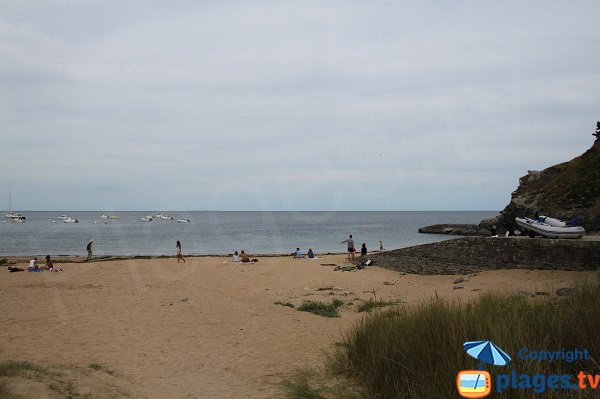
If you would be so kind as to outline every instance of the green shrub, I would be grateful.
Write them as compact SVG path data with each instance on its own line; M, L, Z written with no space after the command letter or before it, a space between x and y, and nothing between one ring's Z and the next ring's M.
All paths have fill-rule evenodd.
M330 304L326 304L321 302L305 301L296 309L299 311L309 312L318 315L331 318L335 317L339 317L338 309L342 306L344 302L340 300L336 299Z

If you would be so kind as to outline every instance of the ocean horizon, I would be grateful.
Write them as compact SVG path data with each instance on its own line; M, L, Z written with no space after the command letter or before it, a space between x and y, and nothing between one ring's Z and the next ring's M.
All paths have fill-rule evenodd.
M454 237L443 235L419 234L418 228L433 224L448 223L478 223L483 219L498 215L497 211L146 211L21 211L27 218L26 223L14 223L5 218L0 225L0 256L64 255L69 256L86 255L85 248L89 240L94 240L94 256L149 256L174 255L176 240L182 241L184 255L224 255L243 250L251 254L289 254L299 247L305 253L311 247L316 253L346 252L345 244L339 244L352 233L358 250L363 242L370 251L379 249L379 240L387 250L446 240ZM142 222L141 218L148 215L154 216L160 213L169 215L173 220L154 219L150 222ZM77 219L79 223L62 223L61 214ZM100 218L101 214L120 217L114 221ZM189 219L190 223L178 223L177 219L184 220Z

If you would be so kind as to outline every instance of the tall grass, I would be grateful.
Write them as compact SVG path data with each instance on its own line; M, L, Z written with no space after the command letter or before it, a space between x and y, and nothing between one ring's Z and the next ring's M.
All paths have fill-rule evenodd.
M464 352L462 346L465 341L490 340L510 354L514 360L507 366L486 366L494 381L498 373L509 374L514 370L519 374L570 374L574 376L581 370L593 374L600 374L600 284L578 287L572 296L562 298L550 297L525 299L517 295L487 294L470 303L448 302L433 300L416 307L404 307L389 311L379 311L364 319L343 336L341 343L334 348L328 357L328 367L334 374L346 376L351 383L364 389L369 397L381 399L401 398L412 399L458 397L455 384L457 372L461 370L476 369L478 362ZM522 346L534 350L589 349L592 360L569 363L563 360L550 363L519 360L516 354ZM593 391L548 390L543 394L534 394L532 390L508 389L501 393L493 392L490 397L497 398L593 398L600 398L600 389Z

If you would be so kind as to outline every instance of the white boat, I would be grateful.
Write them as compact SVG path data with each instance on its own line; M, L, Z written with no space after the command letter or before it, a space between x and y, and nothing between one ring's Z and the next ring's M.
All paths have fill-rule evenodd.
M64 222L62 223L78 223L79 221L75 218L68 217L62 221Z
M161 213L160 213L155 216L157 219L166 220L173 220L173 218L165 214Z
M188 219L181 219L176 221L178 222L176 223L190 223L190 220Z
M57 217L57 219L61 219L64 220L70 218L69 216L65 215L61 215Z
M26 221L26 217L24 216L16 216L12 218L11 217L12 222L17 223L24 223Z
M109 219L109 216L105 214L103 214L98 217L101 219Z
M584 227L578 226L569 226L564 222L557 219L545 217L541 216L539 220L530 219L531 218L515 218L517 225L535 234L541 235L548 238L581 238L585 233Z
M153 218L152 216L145 216L141 218L140 221L145 222L150 222L154 219Z
M13 219L17 218L22 217L22 214L18 213L12 212L11 208L12 192L10 192L9 195L9 202L7 214L5 214L5 217L9 219Z

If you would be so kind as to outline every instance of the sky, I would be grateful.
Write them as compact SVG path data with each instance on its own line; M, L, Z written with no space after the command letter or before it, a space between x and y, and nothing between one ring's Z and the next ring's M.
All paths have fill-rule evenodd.
M600 31L597 27L600 1L421 1L191 1L0 0L0 209L12 193L12 209L25 210L500 210L508 203L520 176L578 156L592 145L596 121L600 119Z

